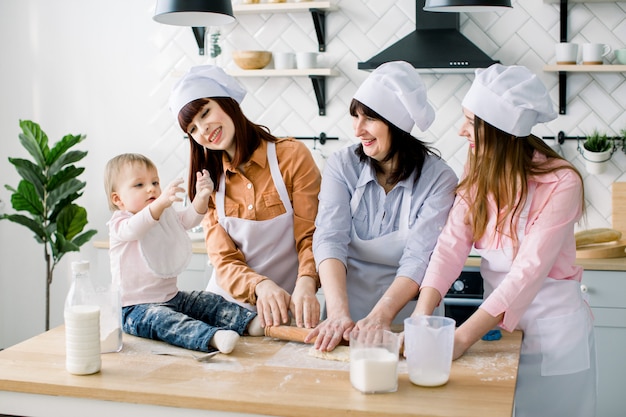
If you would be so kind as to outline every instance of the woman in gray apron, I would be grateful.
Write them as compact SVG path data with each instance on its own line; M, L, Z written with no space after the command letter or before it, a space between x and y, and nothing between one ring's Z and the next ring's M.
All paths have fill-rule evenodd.
M319 322L320 306L316 293L320 285L312 253L312 239L320 182L320 173L308 148L294 139L279 139L271 135L267 128L252 123L244 115L239 106L245 95L245 90L219 67L206 65L191 68L174 87L170 100L170 106L180 126L190 136L191 159L190 172L207 169L217 187L209 203L209 207L203 222L207 250L214 272L206 289L257 312L262 326L284 324L294 319L298 326L314 327ZM189 192L192 199L195 186L195 177L189 175Z
M515 397L515 416L595 416L596 378L595 347L591 312L580 291L582 268L575 266L575 225L582 216L584 204L582 179L578 171L531 132L533 125L556 118L548 92L536 76L523 67L495 65L476 71L476 78L463 101L465 119L459 133L468 139L470 146L465 175L458 187L458 195L431 259L414 314L429 314L461 270L472 245L481 256L481 273L484 279L485 297L482 306L456 330L454 355L456 359L489 330L498 325L506 331L523 330L523 338Z
M410 134L415 124L424 132L434 120L434 111L428 102L424 85L419 75L411 65L405 62L391 62L378 67L358 89L350 106L354 131L361 143L338 151L327 160L323 175L314 242L314 253L325 297L326 319L309 335L308 341L316 337L315 348L331 351L342 339L348 340L351 329L373 327L391 328L392 323L399 323L413 311L417 292L430 256L454 198L457 177L444 161L434 154L420 141Z

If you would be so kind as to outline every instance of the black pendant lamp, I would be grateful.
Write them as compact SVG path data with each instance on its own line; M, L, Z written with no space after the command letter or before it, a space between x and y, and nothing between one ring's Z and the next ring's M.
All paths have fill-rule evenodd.
M487 12L504 11L512 8L511 1L509 0L426 0L423 10L431 12Z
M204 49L206 29L207 26L220 26L232 23L235 19L233 12L231 0L157 0L153 20L160 23L178 26L191 26L198 45L200 55L204 55Z

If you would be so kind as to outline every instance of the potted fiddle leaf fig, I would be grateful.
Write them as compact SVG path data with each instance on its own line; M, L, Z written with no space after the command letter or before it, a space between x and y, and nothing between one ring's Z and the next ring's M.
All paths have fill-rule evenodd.
M96 230L83 231L88 222L86 209L74 202L81 196L86 183L78 179L85 169L74 164L88 155L86 151L70 150L84 139L85 135L66 135L51 148L48 144L48 137L37 123L27 120L20 120L21 132L18 137L21 143L33 159L7 158L22 178L16 189L6 184L5 188L12 192L11 203L14 210L25 214L2 214L0 220L5 219L24 226L32 232L35 240L43 245L46 265L46 306L45 329L49 331L50 311L50 288L55 267L66 253L76 251L96 234Z
M606 164L609 160L611 158L613 145L611 140L607 136L606 134L601 134L595 129L591 134L587 135L583 145L583 150L582 154L585 161L585 167L590 174L600 174L604 172L606 168Z

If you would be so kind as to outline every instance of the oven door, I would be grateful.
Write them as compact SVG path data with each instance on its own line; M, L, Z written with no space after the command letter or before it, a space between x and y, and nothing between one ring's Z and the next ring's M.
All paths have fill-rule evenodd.
M444 299L445 312L445 316L456 320L456 326L460 325L470 317L482 303L484 290L483 287L483 280L478 267L466 267L451 287Z

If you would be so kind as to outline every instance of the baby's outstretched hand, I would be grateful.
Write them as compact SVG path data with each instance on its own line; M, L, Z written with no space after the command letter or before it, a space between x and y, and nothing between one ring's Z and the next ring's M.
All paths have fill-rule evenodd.
M184 193L185 189L180 186L183 182L183 178L178 178L169 183L163 191L159 199L165 207L171 206L175 202L179 202L184 199L176 194Z
M207 170L203 168L202 172L197 172L196 175L197 179L196 184L196 197L204 198L208 198L212 193L214 189L214 184Z

